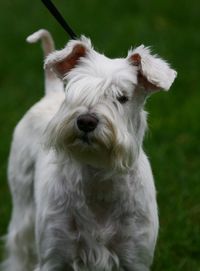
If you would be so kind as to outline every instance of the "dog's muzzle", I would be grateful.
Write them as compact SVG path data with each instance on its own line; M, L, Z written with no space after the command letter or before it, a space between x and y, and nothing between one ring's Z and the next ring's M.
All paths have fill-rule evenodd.
M97 117L92 114L84 114L80 115L77 119L77 125L80 131L81 131L85 133L89 133L95 130L98 124L99 120L98 121Z

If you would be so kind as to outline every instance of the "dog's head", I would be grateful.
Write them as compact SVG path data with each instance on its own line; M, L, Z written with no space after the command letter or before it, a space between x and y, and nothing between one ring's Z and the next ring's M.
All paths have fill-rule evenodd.
M146 97L160 89L168 90L176 77L176 72L163 60L151 54L149 49L144 47L143 45L135 49L131 50L126 58L110 59L103 55L98 53L92 48L90 40L82 36L80 40L70 41L64 49L59 51L54 52L48 56L45 62L45 67L52 70L64 81L65 85L66 98L57 113L48 125L47 131L49 147L53 147L57 150L71 155L80 161L99 167L112 167L120 169L126 169L131 167L138 155L146 126L146 117L143 107Z

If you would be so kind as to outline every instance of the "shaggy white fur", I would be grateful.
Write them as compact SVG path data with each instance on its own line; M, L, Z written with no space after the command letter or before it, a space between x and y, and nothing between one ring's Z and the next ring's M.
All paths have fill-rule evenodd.
M152 262L158 229L158 219L155 188L151 168L142 147L143 138L146 127L146 114L143 109L146 98L159 88L168 90L177 75L166 62L150 53L149 49L142 46L130 51L126 58L110 59L94 50L89 39L81 36L80 40L70 41L63 50L51 53L45 60L46 78L46 95L26 113L15 129L11 150L8 173L10 186L13 198L13 211L6 242L8 257L2 266L4 271L87 271L109 271L113 270L130 271L148 271ZM30 37L29 41L33 42L43 38L44 45L51 44L51 37L43 29ZM52 51L53 47L45 46Z

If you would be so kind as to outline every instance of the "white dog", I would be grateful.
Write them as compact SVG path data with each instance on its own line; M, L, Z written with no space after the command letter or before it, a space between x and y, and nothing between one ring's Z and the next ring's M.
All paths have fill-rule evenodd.
M14 134L9 162L9 179L13 200L13 212L6 241L8 256L2 266L4 271L110 271L114 270L127 271L149 271L152 262L158 229L158 219L155 188L151 170L148 160L142 148L143 137L146 129L146 114L143 108L147 97L160 89L168 90L176 77L176 73L165 61L150 53L149 49L143 46L130 50L126 58L110 59L94 50L89 39L82 37L78 40L71 40L63 50L50 53L53 49L52 38L46 30L40 30L28 38L28 42L34 42L42 38L45 54L49 54L45 61L46 79L46 96L30 109L16 127Z

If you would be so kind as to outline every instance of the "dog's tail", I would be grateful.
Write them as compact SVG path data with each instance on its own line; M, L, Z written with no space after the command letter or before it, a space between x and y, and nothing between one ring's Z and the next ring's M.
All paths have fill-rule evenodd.
M49 31L48 31L44 29L40 29L32 34L33 35L28 36L26 40L29 43L35 43L41 40L42 44L43 54L44 52L44 57L45 57L49 54L55 50L54 41ZM46 68L45 71L45 93L46 95L53 92L63 91L63 82L58 78L54 72L49 69Z

